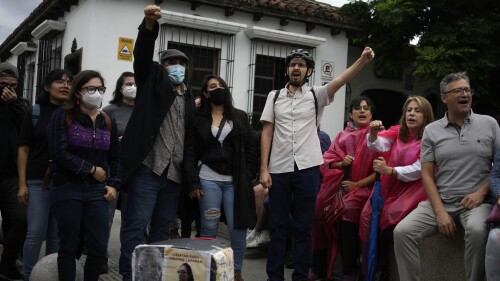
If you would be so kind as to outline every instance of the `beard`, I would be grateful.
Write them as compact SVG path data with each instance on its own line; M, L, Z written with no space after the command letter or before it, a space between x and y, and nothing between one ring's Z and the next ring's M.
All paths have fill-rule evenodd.
M303 83L302 83L303 81L290 80L289 83L294 86L296 87L300 87Z

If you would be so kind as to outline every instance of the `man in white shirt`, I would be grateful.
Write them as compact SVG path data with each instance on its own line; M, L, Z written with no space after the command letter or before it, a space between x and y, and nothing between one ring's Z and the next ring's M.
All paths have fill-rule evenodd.
M260 120L264 124L261 139L261 158L260 181L265 188L271 188L269 193L270 203L270 211L269 224L271 237L270 252L267 263L267 273L270 281L284 281L284 268L286 245L288 214L293 210L294 226L294 247L293 252L295 268L293 275L293 280L302 280L307 278L309 272L311 225L319 184L319 167L323 162L317 130L318 125L323 113L324 107L332 102L335 94L342 86L353 78L375 55L371 48L366 47L357 61L338 77L323 86L317 86L311 87L306 84L313 71L315 64L312 57L308 52L301 49L293 50L286 58L286 73L290 81L276 96L275 91L270 92Z

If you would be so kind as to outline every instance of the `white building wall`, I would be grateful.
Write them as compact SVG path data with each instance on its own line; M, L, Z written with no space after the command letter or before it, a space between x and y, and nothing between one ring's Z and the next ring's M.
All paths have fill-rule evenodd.
M75 37L79 48L83 48L82 59L82 70L91 69L99 71L104 78L107 89L104 100L104 107L110 99L111 101L116 81L123 71L133 71L133 61L118 60L118 45L120 37L131 38L135 39L137 35L137 28L143 17L142 11L147 1L121 0L122 1L106 0L80 0L78 6L72 6L71 11L65 15L63 20L67 22L63 44L63 57L70 53L71 44Z
M105 95L103 107L112 97L116 80L123 71L133 71L133 61L117 60L119 37L136 39L137 29L143 18L143 10L145 6L151 4L151 1L125 0L80 0L77 6L73 6L59 21L66 21L66 28L63 32L62 55L62 68L64 63L64 57L70 53L71 45L75 37L77 41L78 49L83 48L82 57L82 69L93 69L99 71L105 79L105 83L108 89ZM348 42L344 32L337 35L331 35L329 28L318 26L310 32L306 32L305 24L291 21L287 26L280 26L278 18L266 17L259 21L254 22L251 14L237 12L229 17L225 17L223 9L201 5L194 12L189 2L177 1L164 1L161 5L162 10L166 10L247 25L249 29L254 26L324 38L325 42L316 48L315 52L316 66L312 83L318 85L323 83L320 72L321 61L334 61L334 78L346 69ZM233 79L233 90L235 106L244 110L248 110L250 66L252 59L250 55L251 41L243 31L236 33L235 48L235 57ZM332 138L343 129L343 122L345 98L345 87L342 87L336 95L333 103L325 109L321 126ZM157 40L154 60L158 60L159 39ZM18 63L17 58L13 56L8 60L14 64ZM221 67L221 71L225 72L225 67Z

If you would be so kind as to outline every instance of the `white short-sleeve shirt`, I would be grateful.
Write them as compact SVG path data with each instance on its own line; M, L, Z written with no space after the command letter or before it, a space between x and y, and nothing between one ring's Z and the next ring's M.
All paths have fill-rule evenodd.
M275 95L275 91L269 92L266 102L260 121L262 122L266 121L274 124L274 131L269 166L269 173L280 173L293 172L295 162L299 170L321 165L323 161L317 130L317 126L320 122L325 106L330 104L333 100L328 97L326 86L314 87L318 105L318 113L316 122L316 114L314 98L310 86L304 85L298 88L293 96L289 92L287 87L281 89L278 98L274 101Z

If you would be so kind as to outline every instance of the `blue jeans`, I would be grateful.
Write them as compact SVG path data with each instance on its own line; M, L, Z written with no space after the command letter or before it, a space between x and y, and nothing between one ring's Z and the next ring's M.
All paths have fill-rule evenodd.
M28 198L27 213L27 219L28 225L26 237L23 250L23 274L29 276L32 270L32 269L39 259L40 251L43 241L46 240L45 256L57 252L59 248L59 241L57 225L53 209L51 207L50 190L42 190L43 180L28 180L27 182L29 199Z
M58 253L58 272L60 281L67 280L75 281L75 259L76 253L80 240L80 228L82 224L86 235L88 253L84 269L84 280L87 281L93 280L97 281L106 256L109 235L108 218L108 203L103 196L105 191L104 184L90 184L86 183L78 184L68 182L57 187L51 186L51 201L57 221L60 241L60 247Z
M119 197L120 192L118 190L115 198L108 202L109 223L109 231L111 231L112 226L116 208ZM107 259L109 256L109 250L107 250L106 257ZM109 245L109 242L108 243Z
M201 237L206 237L215 238L218 230L221 213L221 206L223 206L227 224L230 233L231 243L231 248L233 249L234 259L234 270L241 270L243 263L246 245L246 229L234 229L234 216L233 212L234 196L234 186L232 182L216 181L206 180L200 179L203 192L203 198L199 201L201 225Z
M143 243L145 230L150 221L150 229L148 242L151 243L168 240L170 236L169 232L171 224L175 219L180 197L182 186L180 184L153 173L150 169L143 165L141 165L131 179L128 185L127 206L124 213L122 213L122 223L120 236L121 240L121 254L119 264L119 270L124 280L128 280L132 278L131 265L132 254L136 246Z
M293 219L294 223L293 232L293 252L295 268L292 277L293 280L300 280L308 278L311 249L311 225L315 207L315 202L319 187L319 166L301 170L296 167L294 172L275 174L271 174L272 180L272 186L269 192L270 207L269 218L269 225L271 242L269 248L269 252L266 271L270 280L275 281L284 281L284 267L286 251L286 240L288 233L290 208L293 209Z

